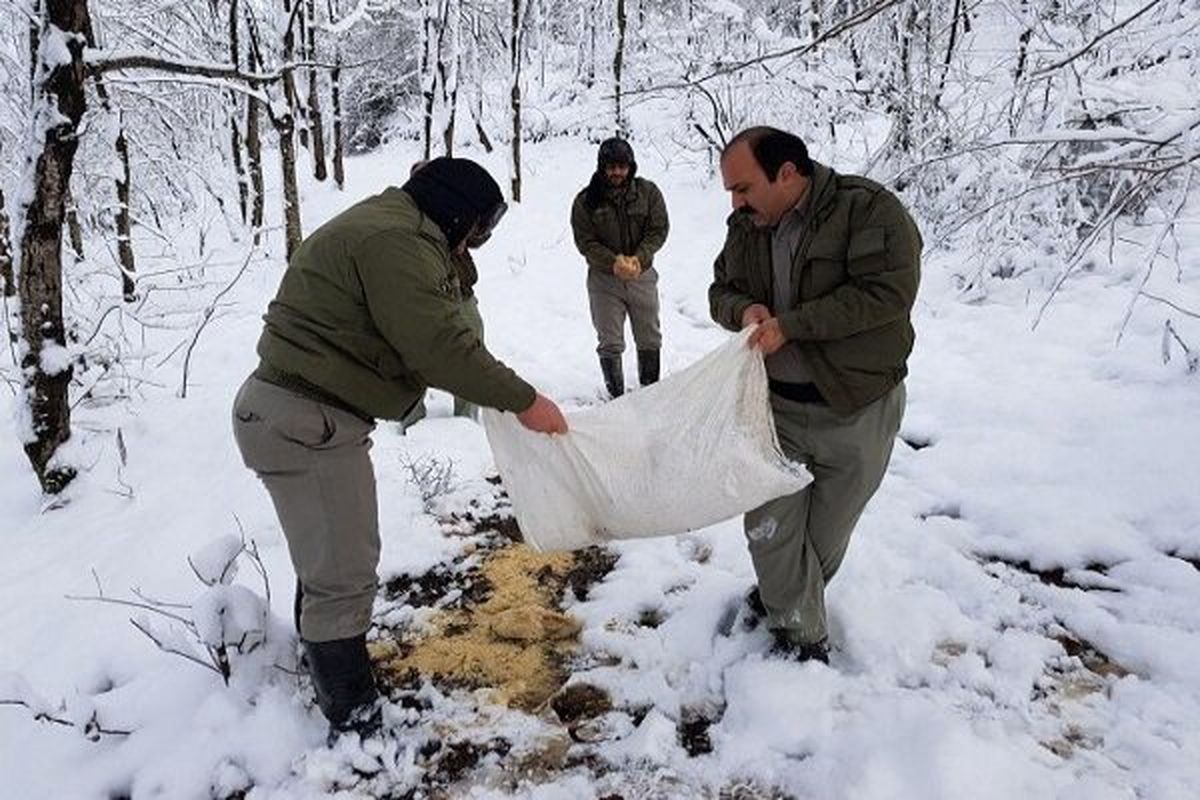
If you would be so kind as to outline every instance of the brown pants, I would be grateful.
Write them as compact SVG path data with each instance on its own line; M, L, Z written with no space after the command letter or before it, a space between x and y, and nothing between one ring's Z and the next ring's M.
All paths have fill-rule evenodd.
M906 394L902 383L866 407L848 416L839 415L827 406L795 402L772 394L771 401L782 450L791 459L804 463L814 477L813 482L799 492L770 501L745 515L744 525L761 597L768 612L768 625L801 644L819 641L827 636L824 589L840 567L857 520L883 479L904 411Z
M233 404L233 431L244 462L262 480L274 504L303 594L300 616L301 635L307 640L317 642L354 637L368 630L376 587L380 547L375 479L369 454L373 425L344 410L320 403L251 376L243 384Z
M598 337L597 353L601 356L616 356L625 352L624 325L628 313L636 346L640 350L657 350L661 348L661 336L659 322L659 300L657 288L658 275L652 267L636 279L627 281L610 274L589 269L587 282L592 320Z

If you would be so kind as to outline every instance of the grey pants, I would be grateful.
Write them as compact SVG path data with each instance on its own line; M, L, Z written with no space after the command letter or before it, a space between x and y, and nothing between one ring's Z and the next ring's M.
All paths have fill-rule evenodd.
M273 501L303 593L300 615L301 636L307 640L317 642L354 637L368 630L376 587L380 546L375 478L369 454L373 425L344 410L320 403L251 376L243 384L233 404L233 431L245 465L258 474Z
M463 300L463 313L472 329L482 342L484 335L484 327L483 320L478 307L478 300L474 295ZM400 422L401 431L411 427L426 417L427 411L423 397L408 412ZM455 396L453 406L453 415L457 417L467 417L479 421L479 408L474 404Z
M661 348L661 335L659 321L659 300L657 288L658 273L652 267L636 279L627 281L610 274L589 269L587 282L592 320L598 337L597 353L601 356L616 356L625 352L624 325L628 313L636 346L640 350L657 350Z
M768 624L799 644L819 641L827 636L824 588L840 567L857 520L883 478L904 411L906 394L903 383L853 415L841 416L825 405L799 403L771 395L774 417L783 452L791 459L805 463L815 480L800 492L770 501L745 515L744 525L761 597L768 612Z

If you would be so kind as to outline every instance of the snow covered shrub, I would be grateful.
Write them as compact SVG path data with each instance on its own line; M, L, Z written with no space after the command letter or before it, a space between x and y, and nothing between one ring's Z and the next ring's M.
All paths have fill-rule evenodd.
M422 500L426 512L432 512L437 499L450 493L457 487L457 481L453 459L444 459L427 454L416 457L405 455L401 457L401 465L407 473L410 481L416 488Z

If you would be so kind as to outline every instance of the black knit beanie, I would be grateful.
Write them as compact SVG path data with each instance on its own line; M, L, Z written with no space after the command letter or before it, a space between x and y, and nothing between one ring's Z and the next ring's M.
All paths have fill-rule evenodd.
M421 211L432 219L443 232L452 249L458 246L468 234L475 222L492 212L504 200L499 186L483 167L469 159L442 157L432 160L417 170L402 187L414 200Z

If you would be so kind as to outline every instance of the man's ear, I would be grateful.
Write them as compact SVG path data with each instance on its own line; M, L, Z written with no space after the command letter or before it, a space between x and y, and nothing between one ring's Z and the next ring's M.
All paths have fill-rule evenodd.
M781 165L777 176L777 180L782 179L790 180L799 174L797 169L794 163L790 161L786 161Z

